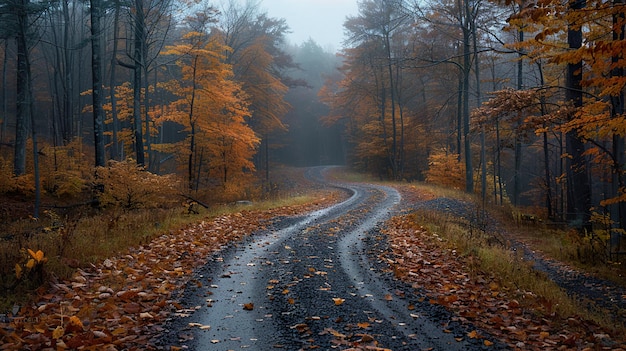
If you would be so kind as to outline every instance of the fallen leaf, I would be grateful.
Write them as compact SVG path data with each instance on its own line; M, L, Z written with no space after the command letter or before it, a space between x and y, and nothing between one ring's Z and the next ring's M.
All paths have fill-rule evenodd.
M52 334L52 338L57 339L61 338L65 333L65 331L63 327L61 326L57 326L53 332Z
M254 304L250 302L251 303L246 303L243 305L243 309L246 310L250 311L254 309Z
M76 316L71 316L73 317L70 317L65 329L68 333L70 332L74 332L83 331L84 326L80 319Z
M345 299L341 298L333 298L334 303L337 307L338 306L344 303L345 301Z

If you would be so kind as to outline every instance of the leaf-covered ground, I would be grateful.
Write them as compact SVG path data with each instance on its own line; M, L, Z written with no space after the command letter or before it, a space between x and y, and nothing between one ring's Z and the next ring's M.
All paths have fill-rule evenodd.
M163 323L174 313L187 313L172 294L186 283L196 267L205 263L212 253L226 246L235 245L245 236L269 225L275 217L292 216L326 206L337 199L328 196L325 200L305 206L286 207L266 211L246 212L220 216L159 237L150 243L77 272L70 280L53 282L50 287L38 290L38 296L30 305L21 307L17 316L8 318L0 324L0 350L80 349L89 350L137 350L156 349L152 342L163 330ZM385 255L385 260L398 278L414 283L415 288L425 292L433 304L443 305L455 312L459 321L469 321L489 335L483 335L477 331L467 334L469 338L485 338L485 345L489 346L491 340L502 340L513 349L545 350L549 349L608 350L621 350L626 348L622 335L601 328L576 316L558 318L551 312L553 307L529 292L504 288L498 277L469 270L472 265L470 256L461 257L456 250L442 246L441 239L412 222L408 216L397 216L392 219L384 230L392 252ZM403 189L404 204L432 199L432 195Z
M77 271L69 281L53 281L50 287L39 289L37 298L30 305L21 307L16 317L11 317L0 324L0 350L82 349L87 350L141 350L152 349L150 341L162 332L162 325L171 313L184 313L172 293L184 285L195 268L205 263L212 253L228 245L237 245L244 237L271 223L272 218L295 215L324 207L337 200L330 196L315 203L299 206L285 207L264 211L249 211L221 216L192 225L170 234L160 236L149 244L135 248L120 256L107 259L100 264Z
M626 350L624 330L605 330L592 322L584 320L578 316L558 317L550 303L528 291L506 288L500 283L507 277L498 277L485 272L478 272L470 268L475 266L472 256L462 256L453 248L447 248L442 243L443 239L436 234L430 233L407 216L396 216L389 222L385 230L393 253L388 260L397 276L404 280L412 282L416 288L424 289L431 298L431 303L443 305L456 312L459 320L469 321L495 338L505 342L514 349L548 350L553 349L604 350ZM423 193L411 187L401 187L404 198L419 202L433 199L432 194ZM561 264L564 270L573 271L574 269ZM480 338L484 337L478 334L469 336Z

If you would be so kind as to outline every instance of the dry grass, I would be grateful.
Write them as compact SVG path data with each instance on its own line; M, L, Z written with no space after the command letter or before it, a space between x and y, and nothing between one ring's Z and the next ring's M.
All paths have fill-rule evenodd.
M513 291L529 292L542 301L544 309L566 318L576 315L610 329L615 327L614 321L607 316L589 308L589 305L579 303L545 275L533 269L532 263L523 260L521 254L501 244L507 241L500 233L491 233L479 230L467 221L444 213L426 210L417 210L413 215L413 220L423 226L431 233L436 233L443 238L442 245L454 248L468 260L468 269L477 272L488 273L500 279L502 285ZM542 249L548 256L558 259L565 257L573 258L571 253L577 251L569 238L568 232L551 229L538 230L537 226L522 228L522 235L511 219L499 215L499 220L504 221L509 235L515 235L517 240L532 241L532 247ZM468 194L422 184L413 187L422 192L429 192L435 196L461 199L474 202ZM507 210L499 209L501 214Z
M70 277L77 267L83 267L123 253L132 248L147 244L154 238L163 234L173 232L190 224L213 218L219 215L244 211L261 211L281 207L302 205L333 198L333 193L322 193L322 198L307 195L293 196L277 196L273 199L247 203L217 206L207 209L198 206L194 207L195 212L190 212L187 206L168 209L147 209L128 211L113 210L69 220L60 219L53 211L47 211L39 221L27 220L16 221L3 229L4 233L31 233L19 235L9 235L0 241L0 283L3 287L0 297L0 314L10 311L13 305L21 305L28 301L30 293L34 292L42 282L26 274L19 282L16 278L15 263L23 265L29 259L26 249L39 250L43 251L47 260L44 265L45 280Z

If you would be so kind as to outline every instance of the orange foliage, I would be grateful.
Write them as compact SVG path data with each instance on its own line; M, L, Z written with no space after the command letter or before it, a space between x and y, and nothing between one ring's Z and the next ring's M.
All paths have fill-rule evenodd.
M185 37L188 42L169 47L165 54L178 56L177 62L182 71L184 80L167 82L162 86L180 98L161 109L163 113L157 123L161 123L166 120L172 121L184 126L187 136L186 140L178 143L175 152L179 154L180 167L187 167L190 183L200 181L195 177L210 177L212 182L216 181L224 186L236 178L245 179L244 175L255 170L251 160L256 151L259 139L245 121L250 115L247 100L248 96L233 79L232 67L224 62L224 52L231 50L220 43L218 36L208 37L200 33L190 33Z
M459 155L442 150L437 152L432 153L429 157L429 168L426 174L426 180L427 182L457 189L465 189L465 166L463 162L459 161Z
M102 188L98 195L101 207L115 207L127 210L131 210L141 208L161 208L171 206L180 202L178 196L179 192L177 179L172 175L159 176L151 173L138 166L134 160L128 160L123 162L109 161L108 167L98 167L96 171L96 177L97 181Z

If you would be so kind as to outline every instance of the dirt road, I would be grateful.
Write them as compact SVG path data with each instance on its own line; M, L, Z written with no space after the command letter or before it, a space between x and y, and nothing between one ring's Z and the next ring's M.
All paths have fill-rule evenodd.
M343 202L298 218L286 218L275 222L271 229L252 235L247 242L216 254L209 264L196 272L195 282L189 284L181 299L184 307L168 325L162 344L197 350L276 350L339 349L377 347L395 350L477 350L485 348L478 340L464 338L469 327L450 322L452 316L441 307L429 304L414 288L404 285L378 269L368 243L377 231L377 227L397 210L401 199L397 191L391 188L362 184L331 184L348 192L348 198ZM323 182L323 168L313 168L308 177ZM488 349L498 349L497 344Z

